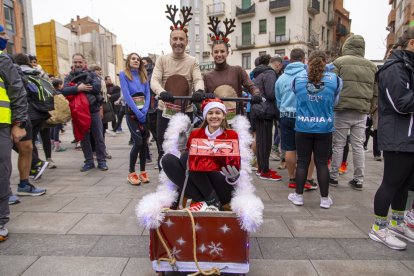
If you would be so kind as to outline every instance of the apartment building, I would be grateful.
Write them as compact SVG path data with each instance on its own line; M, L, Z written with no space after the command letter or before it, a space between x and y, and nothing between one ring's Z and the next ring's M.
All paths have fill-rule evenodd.
M7 53L12 54L23 52L26 53L35 54L35 40L33 27L32 8L32 4L31 0L0 0L0 22L5 28L10 38L6 49Z
M389 3L392 7L388 16L388 25L386 28L389 32L386 42L387 46L387 50L385 56L392 47L396 42L397 40L409 26L410 22L414 22L414 0L389 0Z
M189 5L193 7L194 17L189 26L189 42L188 52L199 59L202 69L207 70L212 68L210 32L207 25L208 16L216 16L222 21L227 17L236 18L236 29L230 36L230 41L232 52L228 59L229 64L240 65L245 69L250 70L256 57L263 54L288 56L293 48L300 47L307 53L313 50L318 49L327 51L329 55L333 57L337 56L346 37L349 33L351 21L349 17L349 12L344 9L342 0L233 0L229 1L211 0L182 0L180 5Z

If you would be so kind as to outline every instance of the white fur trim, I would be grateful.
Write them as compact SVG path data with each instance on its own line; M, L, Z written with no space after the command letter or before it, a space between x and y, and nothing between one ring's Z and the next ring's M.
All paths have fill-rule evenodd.
M204 107L203 112L203 118L205 119L208 112L210 110L213 108L218 108L222 110L225 114L227 113L226 108L224 104L219 102L210 102Z

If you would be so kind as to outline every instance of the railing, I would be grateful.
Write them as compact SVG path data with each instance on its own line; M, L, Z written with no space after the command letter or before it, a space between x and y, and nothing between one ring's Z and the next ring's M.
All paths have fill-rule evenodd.
M320 1L318 0L309 0L308 12L314 15L320 13Z
M270 1L269 2L269 11L272 12L276 12L280 11L289 10L290 8L290 0L272 0Z
M290 42L290 30L289 30L287 35L286 33L282 35L283 34L277 34L274 32L270 32L269 35L269 44L273 46L276 45L280 45L289 44Z
M253 34L249 36L236 36L236 48L239 49L244 49L253 48L255 45L255 35Z
M337 36L344 36L348 35L348 31L346 27L342 24L338 23L336 28L336 32Z
M218 2L220 3L216 3L208 5L207 6L207 16L217 16L224 15L225 13L225 3L223 2Z
M246 8L244 9L237 6L236 7L236 17L240 17L238 18L253 16L255 15L255 3L254 3L248 8Z

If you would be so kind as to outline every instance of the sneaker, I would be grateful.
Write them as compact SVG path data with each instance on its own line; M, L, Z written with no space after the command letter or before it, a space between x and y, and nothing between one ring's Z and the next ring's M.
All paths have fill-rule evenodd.
M107 152L105 152L105 158L108 159L112 159L112 156Z
M362 182L356 179L352 179L352 180L348 182L351 187L356 190L360 190L359 191L363 190L363 186Z
M260 169L257 169L255 173L257 176L260 176L261 172L262 173ZM253 171L253 168L252 169Z
M312 179L309 180L308 178L305 183L305 189L310 190L314 190L318 189L318 184Z
M404 217L404 221L409 227L414 229L414 210L412 209L410 210L406 213Z
M298 206L302 206L304 203L303 199L303 195L300 195L296 193L290 193L288 196L288 200L290 200L294 205Z
M157 163L154 165L154 169L159 169L159 167Z
M206 202L204 201L200 201L202 202L199 202L191 204L189 208L188 209L192 212L207 211L205 210L209 207L215 207L213 206L208 206Z
M291 181L290 179L288 186L289 188L296 189L296 184L295 180ZM310 183L305 182L304 187L305 190L310 191L308 190L313 190L313 188Z
M98 164L97 168L101 170L102 171L107 171L109 169L106 163L107 162L101 161L103 162L98 162Z
M80 142L77 142L75 147L75 151L76 150L80 151L82 149L81 146Z
M275 172L270 170L266 173L262 172L259 176L260 179L274 181L280 181L282 178L282 176L278 175L277 172Z
M6 228L3 226L1 226L0 229L0 242L2 242L6 240L7 240L8 236L8 232L7 228Z
M347 172L347 162L342 162L340 167L339 168L339 174L341 175Z
M142 183L148 183L150 182L147 172L143 171L145 172L141 172L139 175L139 177Z
M19 197L15 196L17 195L11 194L9 197L8 201L8 205L12 205L15 204L20 203L20 201Z
M296 188L296 179L294 178L290 178L289 180L288 187L291 188Z
M56 169L57 167L52 159L47 159L48 164L47 168L50 169Z
M34 168L30 171L30 175L34 177L32 178L35 180L37 180L41 177L45 170L48 166L49 162L45 161L39 161Z
M94 163L85 163L81 169L80 170L81 172L85 172L90 170L94 168L95 168L95 167Z
M287 162L283 161L279 164L278 169L282 170L285 169L286 169L286 163Z
M67 148L60 146L60 147L55 149L55 152L63 152L67 150Z
M148 165L154 164L153 163L152 159L147 159L146 162L147 166Z
M407 246L408 245L404 242L395 237L388 228L384 228L379 230L374 230L373 226L370 231L369 236L374 241L382 243L388 247L392 249L399 250L405 250Z
M382 161L382 157L380 156L374 156L374 160L377 161Z
M400 224L396 226L391 226L393 225L389 224L388 228L390 232L391 232L397 237L402 238L408 241L413 242L414 242L414 230L413 230L410 228L404 223L400 223Z
M127 180L129 184L134 185L140 185L141 183L139 176L135 173L137 172L133 172L131 173L127 176Z
M29 183L22 187L18 186L16 194L20 196L38 196L42 195L46 193L46 189L41 188L37 188L33 185Z
M328 197L321 197L320 203L320 207L325 209L329 209L333 203L333 202L332 198L328 195Z
M124 132L121 130L116 130L116 132L114 133L118 134L122 134Z
M338 185L338 180L336 179L330 178L329 181L330 186L335 187L339 186Z
M217 212L221 211L215 206L211 205L209 206L204 210L207 212Z

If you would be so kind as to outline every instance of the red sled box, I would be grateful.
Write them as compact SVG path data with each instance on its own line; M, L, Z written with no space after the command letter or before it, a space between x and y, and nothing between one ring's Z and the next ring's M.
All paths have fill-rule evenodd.
M211 140L207 139L194 138L191 141L189 152L189 171L221 171L221 168L227 165L235 166L239 171L241 161L238 140L236 139Z

